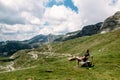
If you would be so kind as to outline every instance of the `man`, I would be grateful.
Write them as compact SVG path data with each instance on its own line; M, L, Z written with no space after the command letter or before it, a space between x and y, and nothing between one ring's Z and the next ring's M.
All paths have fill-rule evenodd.
M79 63L80 61L82 65L83 64L87 61L89 56L90 56L89 51L87 48L85 55L84 53L84 56L80 57L76 57L77 64L79 67Z

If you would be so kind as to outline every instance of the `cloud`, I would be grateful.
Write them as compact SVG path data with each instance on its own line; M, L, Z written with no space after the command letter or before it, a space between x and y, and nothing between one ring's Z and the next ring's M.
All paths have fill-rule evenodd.
M120 0L116 1L113 3L113 0L72 0L75 6L77 6L79 10L79 15L80 13L81 19L85 22L83 24L85 25L92 24L103 21L108 17L114 14L115 12L120 10ZM115 5L110 5L111 3Z
M40 30L43 26L44 22L44 20L42 19L45 7L46 6L44 6L47 1L48 0L6 0L8 1L4 0L0 0L0 38L1 36L0 40L22 40L30 38L36 35L38 35L38 34Z
M1 18L0 16L0 22L3 23L12 24L12 25L20 23L18 24L25 24L33 22L31 23L33 24L35 23L36 25L36 19L38 24L39 19L42 17L44 9L44 2L46 1L42 0L34 0L36 1L32 0L18 0L20 1L16 0L7 0L9 1L4 0L0 0L0 10L1 8L0 13ZM31 21L31 19L32 19L35 21ZM30 18L28 19L27 19L28 17ZM26 16L25 14L26 12ZM31 18L30 17L31 16Z
M69 8L65 7L64 5L60 5L58 6L54 5L54 6L50 8L46 8L44 15L45 22L46 20L49 24L50 25L46 26L45 27L46 30L46 27L49 28L47 29L51 31L48 32L51 32L52 29L52 33L56 33L54 34L60 33L71 32L76 30L81 29L81 23L82 21L80 19L79 14L78 14Z
M66 7L65 2L67 0L0 0L0 40L21 40L28 39L36 35L41 34L47 34L51 33L56 34L62 34L82 29L82 28L84 25L95 24L95 23L103 21L108 17L114 14L115 12L120 10L120 0L72 0L71 4L70 2L68 7L67 5ZM52 4L52 6L47 6L45 5ZM73 9L77 8L77 12ZM74 3L74 8L72 8L73 6ZM60 5L57 5L58 4Z
M14 25L0 24L0 34L1 40L23 40L28 39L34 36L38 35L40 28L38 26L32 25L26 25L18 24Z
M32 14L28 12L25 11L21 13L21 17L24 18L25 21L23 21L27 24L42 24L42 21L38 18L40 17L37 17Z

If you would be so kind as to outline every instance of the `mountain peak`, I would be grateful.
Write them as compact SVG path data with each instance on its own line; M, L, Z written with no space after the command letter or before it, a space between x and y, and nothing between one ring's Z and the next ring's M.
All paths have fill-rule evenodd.
M114 14L116 15L120 15L120 11L118 11Z
M117 12L112 16L109 17L104 21L102 26L101 27L100 33L101 31L101 33L105 33L110 31L115 30L119 28L120 28L120 11Z

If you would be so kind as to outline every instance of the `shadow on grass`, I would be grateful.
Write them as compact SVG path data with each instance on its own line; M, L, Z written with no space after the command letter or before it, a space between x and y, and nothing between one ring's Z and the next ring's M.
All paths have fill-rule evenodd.
M20 56L17 57L12 59L8 58L2 59L0 61L3 62L8 62L13 61L20 57Z

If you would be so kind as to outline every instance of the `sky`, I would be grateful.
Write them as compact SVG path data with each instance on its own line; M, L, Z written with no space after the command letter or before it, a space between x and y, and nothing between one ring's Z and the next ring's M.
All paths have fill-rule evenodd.
M81 30L85 25L95 24L99 22L103 22L106 18L114 14L115 12L120 11L120 0L0 0L0 41L15 40L20 40L18 41L29 39L37 35L42 34L46 34L44 35L51 34L64 34L68 32L72 32L77 30Z

